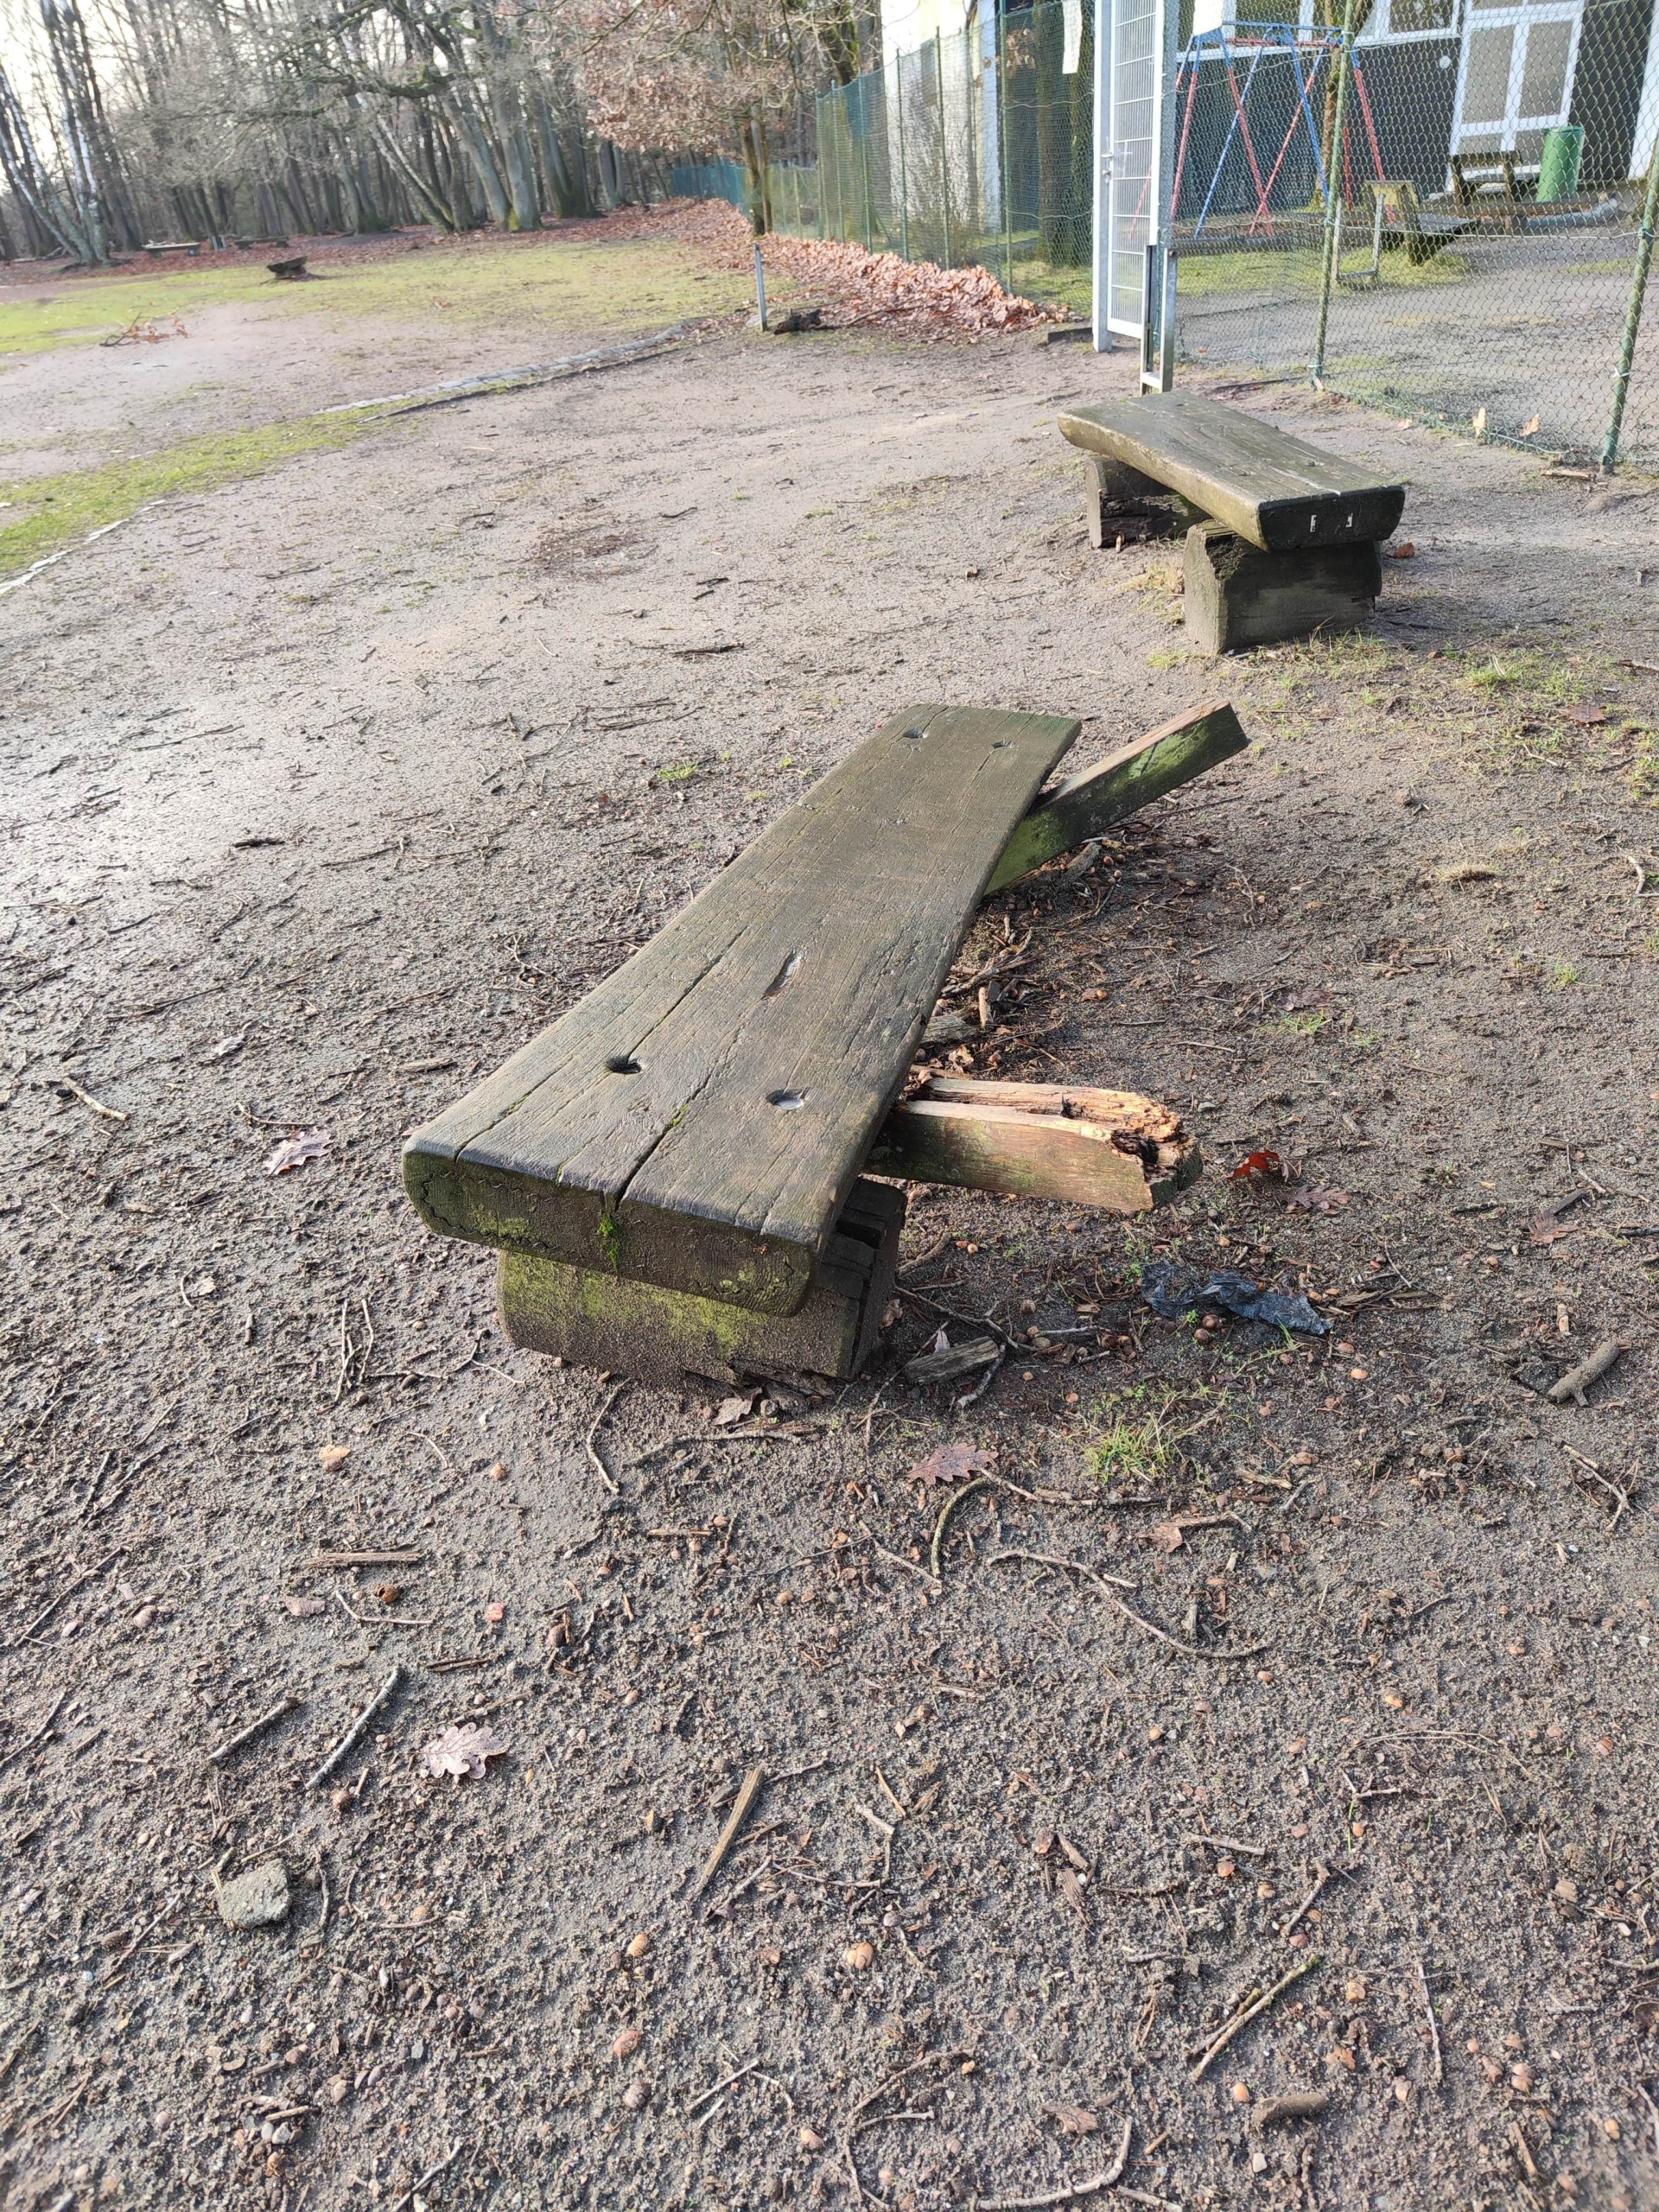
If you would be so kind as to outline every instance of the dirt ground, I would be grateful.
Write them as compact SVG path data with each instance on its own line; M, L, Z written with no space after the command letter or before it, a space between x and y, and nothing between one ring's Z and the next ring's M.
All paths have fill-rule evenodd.
M1239 396L1325 443L1405 469L1410 541L1370 632L1214 666L1185 655L1167 547L1091 553L1058 403L1130 388L1132 363L1021 340L917 348L861 333L773 342L737 333L606 376L425 413L244 485L152 508L5 599L5 1103L3 2131L7 2212L104 2206L964 2207L1066 2202L1128 2152L1107 2202L1394 2211L1659 2203L1652 1713L1655 842L1654 503L1278 391ZM715 1387L664 1393L513 1352L496 1324L492 1255L428 1236L401 1193L401 1136L567 1007L883 716L929 698L1085 714L1082 760L1220 689L1238 703L1252 750L1129 826L1092 872L989 901L959 971L1008 962L1001 1026L961 1052L979 1068L1140 1088L1179 1107L1210 1165L1179 1205L1134 1223L972 1195L912 1192L905 1285L870 1374L809 1404L784 1394L718 1429ZM1137 1285L1157 1257L1305 1284L1335 1320L1321 1338L1156 1319ZM989 1321L1011 1348L982 1397L960 1410L906 1383L903 1359ZM432 1779L421 1747L470 1720L507 1746L480 1779ZM995 1477L939 1522L947 1496L909 1471L945 1441L973 1446ZM214 1887L277 1862L276 1924L232 1929ZM1581 1407L1541 1393L1612 1334L1630 1347ZM763 1788L708 1887L697 1879L750 1769ZM312 1777L396 1666L397 1686L349 1758ZM314 1567L339 1550L415 1554L399 1567ZM1274 2099L1317 2090L1322 2113L1262 2125ZM285 1139L317 1131L321 1157L268 1173ZM207 1758L287 1698L296 1707L216 1764ZM1269 1147L1292 1179L1229 1178Z

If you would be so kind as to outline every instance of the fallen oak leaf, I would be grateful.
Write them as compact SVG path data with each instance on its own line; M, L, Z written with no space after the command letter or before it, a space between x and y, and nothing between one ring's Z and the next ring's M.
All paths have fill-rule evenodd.
M285 1610L293 1617L298 1618L314 1618L326 1611L326 1603L321 1599L309 1596L287 1595L283 1600Z
M1096 2115L1084 2108L1065 2102L1054 2102L1043 2107L1044 2114L1057 2120L1066 2135L1079 2138L1097 2131L1099 2123Z
M1287 1202L1290 1207L1327 1214L1350 1204L1351 1193L1338 1187L1312 1184L1297 1186L1287 1194Z
M947 1486L990 1471L995 1458L989 1451L966 1442L944 1444L911 1467L906 1479L919 1483L925 1489Z
M276 1146L265 1163L265 1173L273 1176L287 1173L322 1157L328 1146L329 1139L326 1132L315 1131L287 1139Z
M351 1447L337 1443L330 1443L321 1447L319 1453L320 1464L325 1471L336 1471L344 1465L351 1455Z
M474 1723L453 1725L422 1748L421 1762L432 1777L458 1779L464 1776L483 1779L487 1759L505 1755L507 1748L489 1728Z
M1605 724L1610 718L1606 709L1597 707L1575 706L1566 710L1564 719L1579 726L1588 728Z
M1151 1541L1171 1555L1181 1548L1185 1542L1185 1534L1179 1523L1175 1522L1164 1522L1154 1524L1148 1533Z

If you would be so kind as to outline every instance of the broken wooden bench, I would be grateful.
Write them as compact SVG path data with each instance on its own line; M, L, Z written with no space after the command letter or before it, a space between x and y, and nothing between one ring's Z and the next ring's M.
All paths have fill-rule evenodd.
M1111 543L1117 510L1141 518L1161 503L1171 524L1188 521L1184 558L1185 612L1188 633L1202 652L1217 653L1300 635L1329 624L1351 625L1366 614L1382 590L1381 543L1398 527L1406 487L1239 410L1198 395L1168 391L1065 410L1058 416L1061 433L1088 455L1090 540L1097 546Z
M645 945L559 1020L407 1141L404 1166L408 1194L435 1231L499 1248L503 1323L514 1344L635 1375L854 1374L870 1352L894 1281L905 1192L862 1173L1044 1195L1132 1212L1163 1202L1198 1173L1198 1151L1174 1116L1149 1100L1086 1088L934 1082L899 1103L918 1044L980 900L1243 747L1231 707L1212 701L1039 797L1081 725L1067 717L923 705L888 721L778 820Z

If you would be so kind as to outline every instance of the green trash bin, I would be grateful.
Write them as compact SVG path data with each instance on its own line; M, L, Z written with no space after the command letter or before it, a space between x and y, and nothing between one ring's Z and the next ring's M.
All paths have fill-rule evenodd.
M1539 203L1556 202L1571 197L1578 191L1585 137L1585 126L1570 124L1553 127L1544 132L1535 197Z

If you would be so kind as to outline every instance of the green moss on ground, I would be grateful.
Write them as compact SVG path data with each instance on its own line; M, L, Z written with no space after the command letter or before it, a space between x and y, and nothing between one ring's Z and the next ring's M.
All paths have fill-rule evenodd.
M590 241L550 235L516 242L447 243L357 263L321 265L313 281L280 284L258 264L71 278L42 298L17 298L0 287L0 354L29 354L66 346L92 344L140 324L167 327L224 304L257 304L275 316L314 315L348 326L378 318L470 330L517 325L571 330L631 332L732 311L748 303L747 278L739 272L712 267L674 241Z
M0 486L0 575L14 573L162 497L204 491L267 471L304 452L340 448L359 435L367 423L352 416L310 416L241 432L205 434L143 459L115 461L89 469Z

